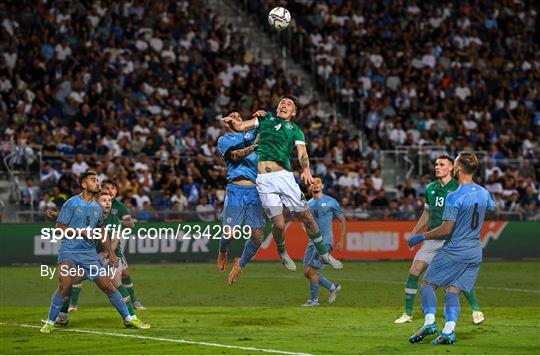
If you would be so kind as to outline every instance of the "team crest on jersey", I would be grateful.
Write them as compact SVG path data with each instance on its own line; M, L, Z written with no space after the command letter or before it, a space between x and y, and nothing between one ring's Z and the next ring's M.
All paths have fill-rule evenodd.
M227 223L231 223L232 222L232 218L230 217L229 217L226 219Z
M293 125L291 123L287 122L285 125L286 128L289 129L289 130L293 128Z
M98 216L98 212L96 211L94 211L94 217L97 218Z
M118 211L118 209L114 208L112 210L111 208L111 212L113 215L117 215Z
M324 202L320 205L324 208L327 207L327 203L324 203Z
M247 133L244 135L244 139L248 139L247 140L251 139L251 133Z

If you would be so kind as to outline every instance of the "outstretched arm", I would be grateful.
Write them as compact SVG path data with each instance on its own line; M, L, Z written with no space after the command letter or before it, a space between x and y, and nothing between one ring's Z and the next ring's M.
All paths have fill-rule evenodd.
M258 118L266 116L267 112L263 110L258 110L253 114L251 119L243 121L239 113L237 112L230 113L228 117L223 118L224 123L229 125L234 131L241 132L251 130L257 127L259 123Z
M251 119L243 121L239 121L229 116L228 116L223 119L224 123L229 125L233 130L239 132L248 131L254 129L258 124L258 118Z
M234 162L236 162L244 158L256 150L258 144L254 144L247 147L240 149L234 150L229 152L229 158Z
M442 224L436 228L430 231L425 234L425 239L428 240L433 240L444 239L448 237L452 232L455 224L455 221L449 220L444 220Z

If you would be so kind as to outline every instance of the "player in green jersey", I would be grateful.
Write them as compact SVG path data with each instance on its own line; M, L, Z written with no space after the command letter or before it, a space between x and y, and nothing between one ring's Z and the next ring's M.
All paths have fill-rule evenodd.
M313 181L303 131L291 120L297 115L297 102L295 97L285 95L279 102L275 114L260 110L255 113L251 119L243 121L236 120L231 116L224 118L224 122L228 124L236 131L246 131L256 128L260 137L257 152L259 158L258 163L258 173L256 181L257 190L263 206L273 225L272 231L275 241L284 241L285 219L283 212L283 206L287 207L291 212L295 212L304 225L309 237L316 247L322 261L337 269L342 268L343 264L329 254L321 236L320 232L312 213L307 205L306 199L295 180L290 161L291 156L296 148L299 163L302 169L300 176L305 185L311 185ZM241 272L241 268L235 265L231 271L232 276Z
M116 198L118 193L118 185L113 179L107 179L102 183L103 191L109 192L113 198L111 213L117 217L122 221L122 226L128 228L134 228L134 222L127 207ZM129 268L125 260L125 268L122 272L122 282L128 291L135 309L140 310L144 310L146 309L136 297L135 293L135 289L129 272Z
M429 231L433 230L442 224L442 219L447 195L456 190L459 186L458 182L452 178L452 173L454 162L452 158L446 155L440 155L436 161L435 166L435 175L437 179L426 186L425 191L425 204L423 212L419 219L410 236L414 235L427 226ZM444 244L445 240L430 240L424 242L421 248L417 251L407 278L405 288L405 312L394 322L398 324L412 322L412 311L416 295L419 277L428 267L436 253L441 249ZM464 293L472 308L473 312L472 314L474 323L479 324L484 320L484 316L478 305L474 288L470 293Z

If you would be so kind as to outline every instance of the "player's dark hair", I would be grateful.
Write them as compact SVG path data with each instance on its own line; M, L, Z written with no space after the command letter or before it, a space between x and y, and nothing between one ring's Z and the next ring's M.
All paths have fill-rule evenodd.
M102 186L106 186L104 185L109 184L115 187L115 188L118 192L119 188L117 183L114 179L108 178L102 182Z
M87 177L92 176L97 176L97 173L95 171L91 170L87 170L87 171L81 174L79 178L79 183L81 186L82 188L82 183L84 182Z
M459 166L463 169L463 173L468 174L474 174L476 171L479 165L479 163L478 159L474 153L470 152L460 152L458 156L458 162Z
M295 106L295 109L298 113L298 101L296 97L291 95L285 95L280 99L288 99L292 101L293 102Z
M312 175L313 179L320 179L322 183L323 181L323 177L319 175L313 175L313 177Z
M454 159L448 155L442 155L438 156L437 160L442 159L443 159L447 160L453 164L454 164Z

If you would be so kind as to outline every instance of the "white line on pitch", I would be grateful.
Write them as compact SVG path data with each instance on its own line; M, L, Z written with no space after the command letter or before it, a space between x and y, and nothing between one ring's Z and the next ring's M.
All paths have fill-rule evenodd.
M495 290L514 292L535 293L540 293L540 290L521 289L515 288L498 287L480 286L475 286L475 288ZM373 283L390 284L403 285L405 282L396 281L374 280L365 279L345 278L341 278L337 278L340 281L347 281L360 282ZM283 279L297 279L297 277L291 276L281 276L279 277L270 277L268 278Z
M206 346L222 348L237 349L251 351L256 351L269 353L293 355L309 355L305 353L290 352L272 349L267 349L243 346L238 346L214 343L196 341L177 339L165 338L149 336L138 335L107 332L80 329L58 328L59 331L80 333L102 335L149 340L168 342L187 344ZM3 326L9 326L31 328L40 328L40 326L24 324L16 324L0 323Z

